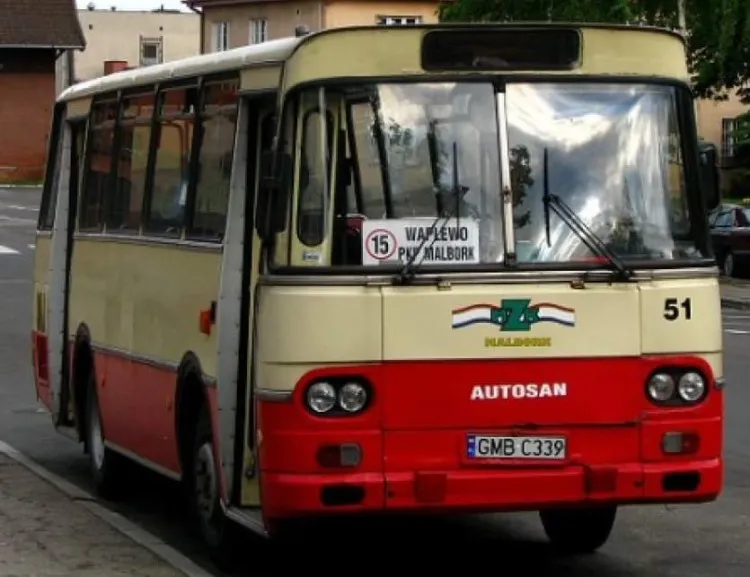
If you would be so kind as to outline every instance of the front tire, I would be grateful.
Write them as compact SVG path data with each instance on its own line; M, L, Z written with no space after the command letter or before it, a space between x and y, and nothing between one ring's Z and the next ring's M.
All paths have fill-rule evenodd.
M222 570L229 569L235 564L238 538L238 528L224 513L220 498L219 472L215 457L212 430L209 416L205 408L200 410L193 449L190 476L190 505L202 538L207 546L209 555L214 563Z
M123 484L123 458L109 449L105 445L105 438L95 376L92 370L89 379L87 398L86 421L87 446L89 461L89 467L97 494L106 500L114 500L121 495Z
M611 533L615 521L617 509L616 507L594 507L590 508L568 509L554 509L540 511L540 517L545 533L553 546L565 553L576 554L585 554L594 552L606 543Z

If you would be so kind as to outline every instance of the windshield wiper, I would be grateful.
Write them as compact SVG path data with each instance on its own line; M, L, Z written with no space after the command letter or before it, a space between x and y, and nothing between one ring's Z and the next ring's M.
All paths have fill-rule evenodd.
M429 250L434 244L438 237L436 230L443 227L454 216L458 216L460 209L460 203L464 196L470 188L460 185L458 171L457 144L454 140L452 148L452 167L453 171L452 194L455 201L448 208L443 210L443 214L439 214L429 227L430 234L426 235L398 273L394 278L394 284L399 285L405 285L410 283L413 279L420 265L415 263L422 250ZM431 239L430 243L425 249L425 244ZM443 191L439 189L437 194L441 194Z
M550 208L570 228L593 253L606 259L616 270L620 279L629 280L633 275L633 271L626 266L623 262L575 213L559 196L550 193L548 161L548 150L545 146L543 154L543 195L545 226L548 246L551 246L550 233Z

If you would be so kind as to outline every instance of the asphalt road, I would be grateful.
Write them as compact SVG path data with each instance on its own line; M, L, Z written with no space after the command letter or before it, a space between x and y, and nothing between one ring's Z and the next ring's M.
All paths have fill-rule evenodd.
M280 567L282 563L305 563L307 567L324 570L328 574L391 570L407 565L424 571L451 572L486 571L488 563L494 566L491 572L512 575L562 577L746 577L750 562L750 424L746 414L750 405L750 390L743 381L750 373L750 312L724 311L727 389L726 420L726 489L719 501L708 505L668 507L634 507L621 510L612 538L599 553L581 559L555 556L548 546L535 514L492 515L450 521L406 520L340 528L331 536L290 552L274 552L258 540L248 537L245 559L231 575L275 576L289 573ZM39 409L34 395L30 359L30 314L34 232L40 191L25 189L0 189L0 365L0 438L50 470L90 491L86 459L76 444L54 432L49 416ZM144 473L134 480L129 496L112 507L219 576L230 575L217 571L204 555L199 541L190 532L173 484Z

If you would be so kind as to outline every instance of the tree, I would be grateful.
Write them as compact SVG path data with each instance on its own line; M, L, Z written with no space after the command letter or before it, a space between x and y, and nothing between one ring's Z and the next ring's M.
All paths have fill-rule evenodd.
M701 97L725 98L728 90L735 90L743 101L750 103L750 90L745 86L750 80L750 0L457 0L439 5L439 15L442 21L556 21L606 23L634 23L680 28L680 9L682 5L687 36L688 56L695 95Z

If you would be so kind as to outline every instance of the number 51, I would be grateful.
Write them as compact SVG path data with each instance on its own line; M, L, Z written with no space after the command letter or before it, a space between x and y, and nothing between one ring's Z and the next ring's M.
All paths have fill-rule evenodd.
M690 320L692 317L692 313L691 298L685 298L682 302L678 302L678 298L667 298L664 302L664 310L663 315L666 320L671 321L675 321L682 315L686 320Z

